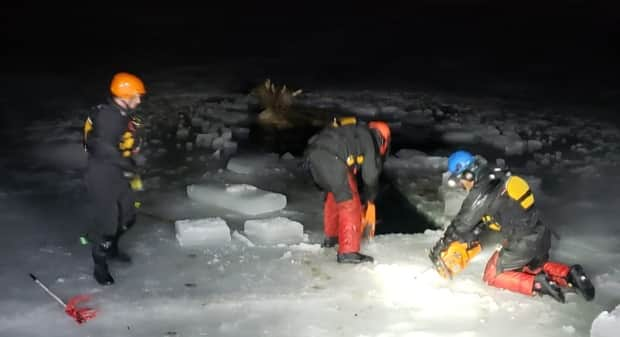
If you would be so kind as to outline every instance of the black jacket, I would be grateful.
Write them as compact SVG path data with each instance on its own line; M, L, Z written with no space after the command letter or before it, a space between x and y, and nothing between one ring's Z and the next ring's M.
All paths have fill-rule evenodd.
M368 128L366 124L358 124L335 127L327 127L319 133L311 138L308 143L307 153L316 150L324 151L332 154L339 158L345 166L355 167L360 173L364 185L364 196L366 200L375 200L378 190L378 183L380 174L383 167L383 159L378 151L377 141L373 131ZM356 163L352 165L347 165L347 159L355 159L363 155L363 160L361 164Z
M131 119L128 112L123 109L111 100L106 104L102 104L95 107L87 117L92 125L92 129L85 137L85 146L91 160L101 163L105 163L117 166L124 170L130 171L134 171L135 167L134 163L130 157L124 157L119 145L125 132L129 131L129 126Z
M446 237L470 242L476 239L481 230L488 229L498 231L507 242L517 241L537 231L542 224L539 220L539 215L535 205L525 208L521 206L520 202L510 197L506 190L507 181L513 177L502 172L498 174L484 167L477 175L474 187L466 197L459 212L446 230Z

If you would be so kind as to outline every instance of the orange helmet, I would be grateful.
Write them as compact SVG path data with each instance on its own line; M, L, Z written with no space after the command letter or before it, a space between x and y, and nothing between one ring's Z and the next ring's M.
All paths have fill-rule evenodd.
M145 87L141 79L134 75L126 72L120 72L115 74L113 78L110 86L110 90L113 95L117 97L124 98L130 98L136 95L144 95L146 92Z
M382 121L372 121L368 123L368 127L377 131L381 139L381 143L379 148L381 156L384 156L387 152L389 145L391 141L391 131L387 123Z

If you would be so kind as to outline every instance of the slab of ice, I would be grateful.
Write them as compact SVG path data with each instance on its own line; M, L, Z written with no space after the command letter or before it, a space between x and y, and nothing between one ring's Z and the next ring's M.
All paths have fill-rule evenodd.
M221 137L225 139L226 140L231 140L233 134L231 129L225 127L220 129Z
M252 154L234 157L229 160L227 164L227 169L233 172L240 174L254 174L262 172L266 170L276 168L279 161L279 156L275 153L272 153L264 155L256 154Z
M478 142L478 137L475 133L462 131L450 131L452 132L447 132L442 135L442 139L446 142L456 144L470 144Z
M201 133L196 136L196 146L202 148L208 148L212 146L213 141L217 136L217 134L213 133Z
M303 241L303 225L300 223L284 217L274 217L265 219L247 220L244 224L244 233L254 242L262 244L296 244Z
M191 123L192 127L199 128L201 128L204 122L205 122L202 118L198 117L194 117L191 119Z
M193 200L203 204L228 210L252 216L268 213L280 210L286 207L287 199L285 195L271 192L260 189L252 185L244 184L232 184L227 186L217 185L187 185L187 191L188 197Z
M620 304L611 312L605 311L602 312L593 320L590 333L590 337L615 337L618 335L618 331L620 331Z
M230 230L225 220L219 217L215 217L213 218L208 218L192 220L179 220L175 222L176 238L180 245L186 247L193 247L197 246L204 247L220 247L229 244L231 240Z
M528 140L527 142L527 146L528 152L535 152L541 150L543 147L543 145L541 141L537 140Z
M176 135L177 139L182 140L184 140L188 138L189 136L190 130L186 128L179 128L176 133Z
M527 147L527 143L523 141L516 141L507 144L504 149L506 155L520 155L524 153Z
M292 160L296 158L289 152L287 152L283 155L282 155L281 159L286 160Z
M431 170L443 170L447 169L447 158L439 156L429 156L415 150L409 150L403 149L396 154L400 157L388 157L385 166L390 169L408 169Z

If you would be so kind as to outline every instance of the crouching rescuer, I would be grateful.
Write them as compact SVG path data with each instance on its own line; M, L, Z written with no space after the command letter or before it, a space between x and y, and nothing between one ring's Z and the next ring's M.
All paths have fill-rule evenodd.
M310 139L305 155L313 180L325 193L323 216L325 237L322 247L333 247L338 244L337 262L346 263L373 262L373 257L359 253L362 235L366 233L370 237L374 236L375 214L375 207L374 203L378 190L379 177L389 148L391 133L388 124L379 120L366 123L358 122L353 116L338 119ZM358 190L357 179L360 174L363 187L364 206Z
M87 239L92 245L92 256L94 263L93 277L100 285L110 285L115 282L108 269L108 259L130 262L130 257L119 250L119 239L135 224L137 203L134 191L141 190L142 185L138 171L140 163L139 157L140 141L137 135L141 122L135 115L135 110L141 102L141 98L146 92L143 82L135 75L122 72L114 75L110 85L111 96L106 104L96 106L85 121L83 139L84 147L88 155L88 164L85 175L85 183L88 191L92 220L86 234Z
M552 233L550 228L539 219L539 213L535 206L534 196L528 184L523 178L513 175L507 170L499 168L491 169L467 151L457 151L448 158L448 169L452 176L451 180L469 192L459 212L445 231L443 236L433 247L429 256L441 276L451 278L466 267L469 261L482 250L479 237L483 230L498 231L502 239L501 246L490 258L485 269L483 279L486 283L492 286L527 295L548 295L560 302L565 303L565 292L572 291L579 293L588 301L594 299L595 291L593 285L581 266L577 264L571 266L548 260Z

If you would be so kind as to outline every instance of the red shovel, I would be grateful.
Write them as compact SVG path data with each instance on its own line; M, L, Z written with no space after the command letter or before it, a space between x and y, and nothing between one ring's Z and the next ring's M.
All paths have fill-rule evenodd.
M86 321L91 319L95 317L97 312L93 309L89 308L79 308L75 306L80 302L89 301L90 297L86 295L81 295L75 296L69 299L68 304L66 304L57 296L53 293L30 272L30 277L40 286L53 298L64 307L66 313L70 316L79 324L85 323Z

